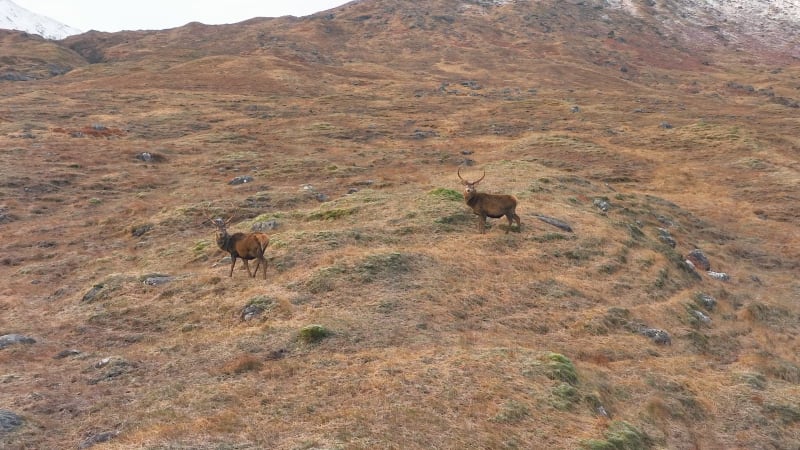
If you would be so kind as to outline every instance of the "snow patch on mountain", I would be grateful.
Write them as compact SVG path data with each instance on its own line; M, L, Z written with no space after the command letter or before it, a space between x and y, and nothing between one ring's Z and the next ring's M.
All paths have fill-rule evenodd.
M688 33L692 40L708 40L708 46L726 44L754 48L752 43L763 49L771 49L786 53L795 57L800 57L800 48L795 41L800 33L800 1L794 0L611 0L597 0L604 7L622 10L635 17L653 16L666 28L678 33ZM705 32L706 36L698 35L698 30Z
M64 24L45 16L39 15L19 6L10 0L0 0L0 29L4 29L17 30L39 35L47 39L60 40L68 36L82 33L82 31Z

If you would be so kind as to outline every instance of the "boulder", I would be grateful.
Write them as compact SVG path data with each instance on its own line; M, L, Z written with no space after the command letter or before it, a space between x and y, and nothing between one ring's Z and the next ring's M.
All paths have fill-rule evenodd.
M691 262L694 267L700 270L705 271L709 271L711 267L710 263L708 259L701 249L694 249L687 255L686 259Z
M17 429L23 424L24 420L20 416L13 412L6 410L0 409L0 437Z
M3 349L9 346L19 344L31 344L36 343L35 339L23 335L17 334L8 334L6 335L0 336L0 349Z

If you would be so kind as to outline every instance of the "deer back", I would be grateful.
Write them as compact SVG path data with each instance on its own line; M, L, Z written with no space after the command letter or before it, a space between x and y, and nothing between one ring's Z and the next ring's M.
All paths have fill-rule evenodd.
M512 195L473 192L469 194L465 193L465 198L467 205L471 207L475 213L492 217L499 217L514 211L517 205L517 199Z

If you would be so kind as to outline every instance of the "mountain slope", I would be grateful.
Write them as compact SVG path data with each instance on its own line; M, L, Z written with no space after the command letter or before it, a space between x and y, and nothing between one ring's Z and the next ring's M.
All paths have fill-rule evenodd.
M47 39L57 40L62 39L68 36L81 33L81 31L50 18L33 13L17 5L12 0L0 0L0 29L17 30L39 35Z
M699 8L700 2L627 2L625 7L587 2L433 1L358 1L308 18L259 19L228 26L193 24L172 30L125 33L87 33L54 43L9 31L0 51L62 51L84 62L62 76L3 83L0 106L0 318L0 416L3 448L315 448L639 448L797 448L800 444L798 309L800 254L798 61L779 46L767 48L743 33L710 46L717 31L683 18L674 7ZM228 219L231 231L263 230L269 234L267 280L250 278L218 249L209 216ZM462 198L457 171L470 180L486 175L479 190L516 195L523 227L506 232L504 220L491 220L486 234L477 234L477 220Z

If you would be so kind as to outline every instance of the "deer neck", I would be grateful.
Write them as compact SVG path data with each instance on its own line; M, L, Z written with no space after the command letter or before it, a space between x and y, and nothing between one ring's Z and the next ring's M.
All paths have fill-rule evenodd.
M230 240L231 236L225 231L218 231L216 239L218 246L222 249L227 250Z
M478 196L476 192L465 192L464 195L465 200L467 205L470 206L474 206L474 205L477 201Z

